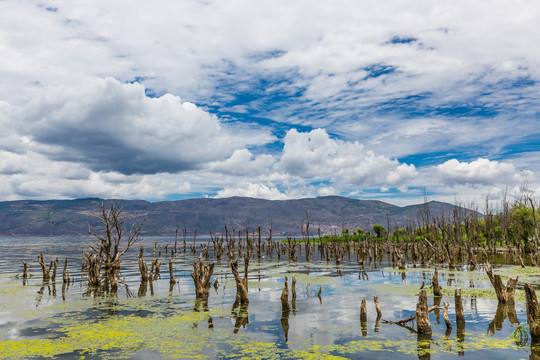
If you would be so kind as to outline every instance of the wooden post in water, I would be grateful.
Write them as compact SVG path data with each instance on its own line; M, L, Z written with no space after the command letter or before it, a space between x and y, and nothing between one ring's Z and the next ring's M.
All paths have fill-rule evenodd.
M285 277L285 281L284 288L283 288L281 296L282 308L283 311L288 311L290 310L290 306L288 300L289 293L288 286L288 279L289 278Z

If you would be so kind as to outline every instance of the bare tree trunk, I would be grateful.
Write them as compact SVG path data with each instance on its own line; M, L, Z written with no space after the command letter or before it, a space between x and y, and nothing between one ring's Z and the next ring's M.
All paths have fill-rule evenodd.
M209 294L210 282L214 267L214 263L208 265L204 265L202 260L202 256L199 256L199 261L193 263L194 270L191 274L194 281L196 294L196 298L208 298Z
M40 251L40 255L38 258L38 262L40 265L42 269L43 277L43 281L48 281L50 278L50 271L47 267L44 261L43 251Z
M540 341L540 309L535 291L529 283L525 283L524 286L526 298L527 321L529 326L531 337L532 342L536 342Z
M438 278L438 270L436 266L435 268L432 280L433 292L434 296L439 297L443 296L443 294L439 285Z
M426 290L421 290L419 295L419 299L416 308L416 313L417 329L418 333L423 334L431 334L432 330L430 325Z
M285 282L284 287L282 291L281 297L282 307L282 311L288 311L290 310L290 306L288 300L289 293L288 286L288 279L289 278L285 277Z
M233 273L237 287L237 291L235 304L239 303L241 305L249 303L248 292L248 280L247 276L248 266L246 263L245 267L245 275L242 279L238 271L238 264L236 261L231 263L231 269ZM247 263L250 259L246 258Z

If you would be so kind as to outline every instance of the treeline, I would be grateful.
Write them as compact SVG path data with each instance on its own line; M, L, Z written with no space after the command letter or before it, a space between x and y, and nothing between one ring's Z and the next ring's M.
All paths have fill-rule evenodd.
M516 247L521 251L538 251L540 215L537 210L539 206L530 193L523 192L519 198L510 202L505 195L498 206L494 206L487 195L482 210L474 202L466 206L456 202L451 212L440 211L436 214L432 213L427 202L419 209L416 217L408 220L407 226L399 228L388 223L386 225L376 224L370 229L354 228L356 229L343 228L340 234L329 234L310 238L311 241L360 241L369 240L405 242L411 242L427 240L431 242L440 242L458 245L479 246L491 248L502 247ZM309 235L301 240L309 239Z

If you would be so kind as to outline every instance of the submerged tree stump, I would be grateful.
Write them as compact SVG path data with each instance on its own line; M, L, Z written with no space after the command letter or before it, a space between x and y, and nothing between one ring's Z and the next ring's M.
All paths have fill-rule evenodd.
M238 270L238 261L231 262L231 269L233 273L235 279L237 290L235 303L236 305L240 304L241 305L249 303L248 292L248 272L249 258L245 258L245 266L244 277L241 277Z
M513 278L509 278L507 282L506 288L503 283L500 275L493 273L493 270L489 262L484 263L484 268L494 288L499 302L504 303L515 303L514 298L515 288L517 284L518 277Z
M172 259L169 259L169 276L170 278L169 283L172 285L176 284L176 280L174 278L173 274L173 270Z
M419 299L416 308L416 313L417 329L418 333L428 335L432 333L432 330L430 325L429 316L429 312L427 300L427 295L425 290L421 290L419 294Z
M27 279L29 276L29 268L26 262L24 260L22 261L23 265L23 279Z
M361 303L360 312L360 318L361 324L365 324L367 321L367 314L366 299L362 299Z
M449 303L445 301L444 304L443 312L443 316L447 329L452 329L452 325L448 315L448 311Z
M281 297L282 307L282 311L288 311L290 310L290 306L288 300L289 293L288 286L288 279L289 278L285 277L285 282L284 287L282 291Z
M434 272L433 276L432 281L433 292L434 296L439 297L443 296L438 280L438 270L436 266Z
M208 265L204 265L202 259L201 255L198 262L194 262L193 266L195 270L191 273L195 286L196 298L208 298L209 294L210 282L214 267L214 262Z
M40 252L40 256L38 256L38 262L40 265L42 269L43 277L43 281L48 281L50 278L50 271L53 264L52 260L49 268L47 270L47 267L44 260L43 252L41 250Z
M529 328L532 342L540 342L540 309L535 291L529 283L525 283L524 287L526 299L527 321L529 325Z

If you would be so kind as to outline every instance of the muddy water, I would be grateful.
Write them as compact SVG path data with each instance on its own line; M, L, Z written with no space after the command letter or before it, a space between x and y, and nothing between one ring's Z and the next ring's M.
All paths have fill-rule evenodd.
M360 273L354 256L344 258L341 265L315 258L308 264L300 253L296 263L289 263L283 255L280 262L276 256L251 259L249 270L249 307L232 309L236 293L236 287L226 259L216 262L213 279L217 279L219 286L211 289L208 306L197 307L193 282L190 275L194 258L188 248L186 254L179 253L174 259L174 276L179 282L170 289L168 274L168 259L162 249L161 278L145 285L141 282L134 248L122 263L122 278L117 295L89 293L85 278L81 274L81 250L91 238L0 238L0 358L117 359L247 359L251 358L270 359L451 359L455 358L490 359L536 358L536 351L531 352L530 344L516 344L510 335L518 324L526 321L522 283L527 281L540 286L540 270L509 265L502 255L494 261L493 269L504 277L519 275L520 279L516 293L516 307L499 306L486 274L480 267L471 272L465 266L452 270L439 263L439 282L445 294L442 299L435 299L429 289L434 266L397 270L384 261L365 265L365 274ZM453 330L447 331L441 311L431 312L430 317L433 334L430 339L419 338L415 331L415 322L400 326L383 321L397 321L414 315L418 292L423 282L428 291L429 306L448 301ZM56 283L43 284L37 258L41 249L47 261L59 257L59 267ZM282 311L280 297L285 275L297 277L297 297L289 312ZM465 329L456 329L453 292L456 287L461 287L466 320ZM155 242L162 246L175 243L173 238L153 238L145 241L145 260L150 263ZM30 263L33 276L25 283L14 275L22 273L22 259ZM61 271L66 256L72 283L63 287ZM360 301L367 298L367 323L360 322ZM373 296L378 296L383 318L377 320Z

